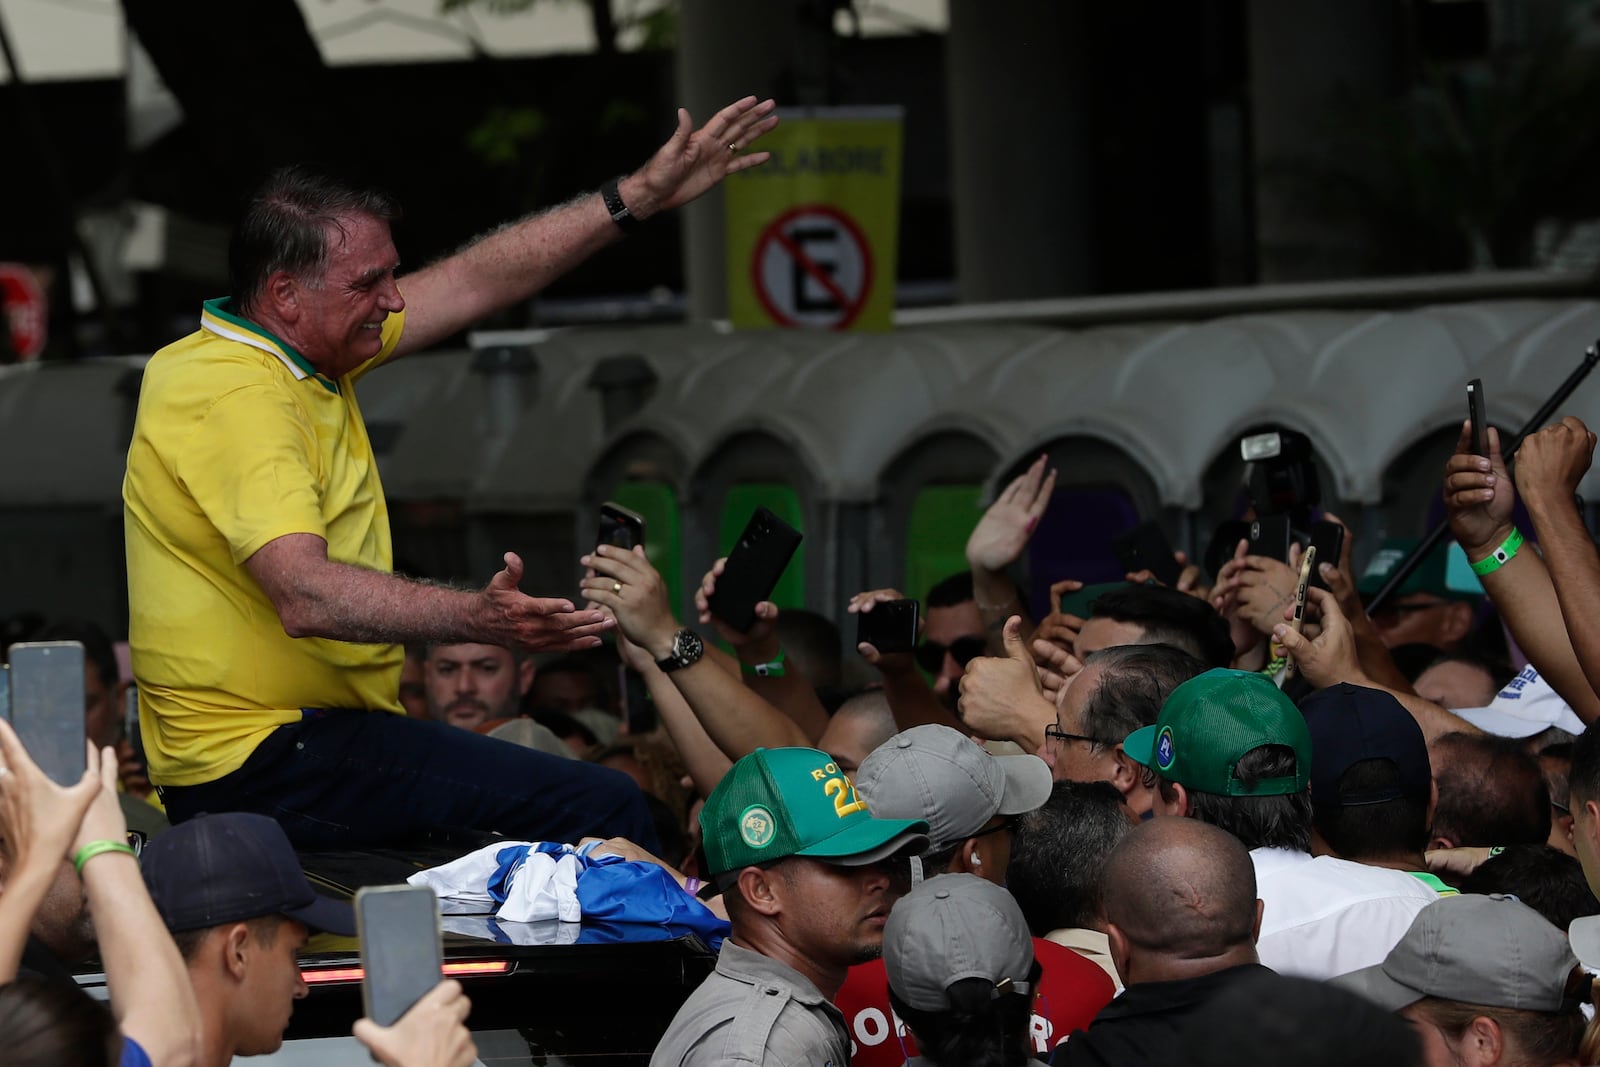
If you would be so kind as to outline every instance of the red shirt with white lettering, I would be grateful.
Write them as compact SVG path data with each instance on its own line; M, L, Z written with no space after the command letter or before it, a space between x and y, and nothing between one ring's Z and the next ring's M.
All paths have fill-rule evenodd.
M1086 1029L1100 1010L1113 999L1114 986L1102 968L1067 948L1041 938L1033 938L1034 954L1043 971L1034 999L1030 1031L1034 1055L1045 1056L1075 1030ZM918 1055L915 1039L890 1009L885 965L881 959L852 967L834 1002L845 1015L851 1046L851 1067L902 1067L906 1059Z

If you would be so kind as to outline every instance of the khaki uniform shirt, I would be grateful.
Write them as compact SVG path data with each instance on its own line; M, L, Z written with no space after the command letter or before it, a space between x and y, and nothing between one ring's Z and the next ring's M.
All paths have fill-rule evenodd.
M704 1067L732 1063L762 1064L771 1067L847 1067L849 1060L847 1034L843 1015L807 978L785 964L735 944L725 939L714 971L681 1007L650 1061L652 1067Z

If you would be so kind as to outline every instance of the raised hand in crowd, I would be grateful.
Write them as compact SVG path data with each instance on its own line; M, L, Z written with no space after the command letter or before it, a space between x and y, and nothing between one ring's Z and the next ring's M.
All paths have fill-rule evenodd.
M715 662L697 635L679 626L671 608L665 582L645 557L642 546L630 550L611 545L601 545L580 560L590 571L579 587L591 602L612 614L621 633L656 664L670 663L671 669L662 668L664 679L679 691L717 747L732 760L760 747L807 746L811 741L799 725L742 683L736 674Z
M706 797L732 766L732 761L711 737L684 696L646 651L619 631L617 635L617 650L625 665L643 679L662 726L683 760L691 786L700 797Z
M8 724L0 720L0 824L0 843L4 864L4 906L0 908L0 985L15 978L34 916L69 859L82 820L100 790L99 752L89 745L88 766L81 780L71 787L60 786L49 779L28 757Z
M1013 479L986 510L969 537L965 551L973 575L974 595L987 632L990 636L990 651L999 656L1003 651L998 635L1007 618L1016 613L1022 617L1025 637L1031 631L1026 606L1021 603L1007 569L1020 559L1048 506L1056 481L1056 470L1046 468L1048 456L1040 455L1024 473Z
M1212 587L1205 584L1203 570L1196 564L1190 562L1186 553L1180 550L1173 552L1173 559L1180 567L1180 573L1177 581L1173 588L1180 592L1184 592L1203 600L1211 600ZM1130 584L1164 584L1149 568L1128 573L1124 576Z
M1220 570L1212 590L1211 605L1229 623L1229 632L1234 648L1234 666L1254 670L1265 667L1268 657L1267 643L1263 638L1263 632L1255 626L1252 615L1240 610L1237 577L1244 568L1248 555L1248 541L1241 539L1230 559Z
M68 789L55 785L31 759L8 722L0 722L0 818L4 818L7 868L0 912L6 956L0 978L14 978L21 950L10 925L20 919L25 929L41 906L81 909L94 917L94 936L104 968L111 1007L121 1033L142 1048L154 1067L187 1067L200 1061L200 1014L186 967L150 897L132 849L126 845L127 829L117 792L117 765L113 748L86 747L86 778ZM42 892L39 883L46 863L52 866ZM62 847L63 828L73 822L69 841Z
M1600 556L1575 504L1576 489L1592 464L1596 437L1581 420L1570 415L1525 439L1517 455L1516 486L1532 520L1546 566L1549 571L1571 643L1591 689L1600 693L1600 622L1593 613L1600 609Z
M952 708L944 705L920 673L913 653L883 653L869 643L857 644L857 650L864 660L879 671L896 725L901 730L929 723L937 723L965 730ZM904 599L904 595L891 587L856 593L846 606L847 614L855 616L871 612L877 604Z
M717 559L704 576L694 598L700 624L714 626L721 639L734 649L745 684L791 718L813 742L820 738L828 723L828 715L811 684L794 663L787 661L779 639L777 624L780 613L776 603L764 600L755 606L756 620L748 632L741 632L714 615L711 604L718 580L725 571L726 557Z
M1044 694L1034 658L1021 634L1021 618L1013 615L1004 625L1003 636L1006 653L1005 657L980 657L970 661L960 683L959 714L968 731L981 738L1012 741L1031 754L1043 746L1045 727L1055 722L1057 709L1054 701Z
M365 1017L354 1024L353 1035L385 1067L469 1067L477 1061L477 1050L465 1022L471 1010L471 1003L456 980L446 978L425 995L391 1026L385 1028Z
M1600 717L1600 699L1575 650L1552 574L1540 552L1526 546L1513 552L1506 548L1504 561L1478 576L1516 643L1539 673L1587 724ZM1516 491L1502 455L1498 429L1486 427L1487 457L1472 453L1470 424L1464 422L1455 453L1445 463L1444 498L1450 529L1472 563L1491 559L1497 550L1515 541L1513 519ZM1544 474L1559 469L1559 464L1540 462L1560 450L1549 448L1555 441L1533 447L1533 470L1523 475L1524 453L1519 452L1519 473L1540 498L1540 509L1529 508L1541 544L1547 534L1563 544L1553 546L1559 559L1568 537L1558 533L1578 518L1568 491L1564 507L1545 508ZM1539 434L1524 441L1524 451ZM1587 532L1579 533L1587 544Z
M1418 723L1429 742L1447 733L1461 732L1478 733L1478 729L1446 709L1407 690L1397 690L1369 677L1363 669L1357 653L1354 632L1332 592L1308 586L1307 603L1321 623L1314 637L1295 632L1288 624L1294 610L1291 604L1284 612L1284 619L1275 626L1273 636L1308 682L1318 690L1342 683L1386 691L1396 697Z

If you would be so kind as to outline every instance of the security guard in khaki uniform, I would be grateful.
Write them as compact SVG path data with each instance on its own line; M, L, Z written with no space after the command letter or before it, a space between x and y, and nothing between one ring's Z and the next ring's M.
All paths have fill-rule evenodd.
M827 754L810 748L758 749L737 762L708 798L700 817L709 867L723 893L733 931L721 951L715 970L684 1004L652 1056L651 1067L697 1067L735 1063L847 1067L849 1043L843 1016L832 1002L850 966L880 956L884 927L894 900L894 859L926 849L926 822L872 818L851 783Z

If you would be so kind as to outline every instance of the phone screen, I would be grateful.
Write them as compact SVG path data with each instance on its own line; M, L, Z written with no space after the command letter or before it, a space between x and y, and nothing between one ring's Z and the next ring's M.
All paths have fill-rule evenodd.
M378 886L359 889L354 898L363 973L363 1005L366 1016L383 1026L390 1026L441 981L442 971L438 898L430 887Z
M59 784L74 784L82 778L86 765L85 684L83 646L77 642L14 643L9 650L10 670L11 723L26 750L46 775Z

